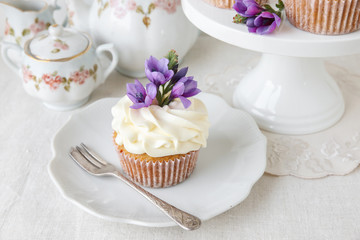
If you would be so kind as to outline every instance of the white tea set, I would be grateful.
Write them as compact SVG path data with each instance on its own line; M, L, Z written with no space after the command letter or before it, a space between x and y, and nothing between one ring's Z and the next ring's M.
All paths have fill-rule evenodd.
M39 99L49 108L62 111L76 108L86 103L93 91L106 80L110 73L116 68L120 73L132 77L144 77L144 61L151 55L159 58L165 55L169 49L176 49L180 56L184 56L196 41L199 32L186 18L182 10L180 0L66 0L67 16L63 24L55 24L53 13L60 8L55 0L51 5L44 1L32 0L0 0L0 9L5 14L4 37L1 43L1 53L4 61L22 80L25 91L29 94ZM111 59L110 63L105 59L110 53ZM21 57L15 58L14 54Z

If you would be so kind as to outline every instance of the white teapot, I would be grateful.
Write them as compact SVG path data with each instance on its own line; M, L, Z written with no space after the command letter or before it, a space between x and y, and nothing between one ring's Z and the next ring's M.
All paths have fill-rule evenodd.
M25 43L24 49L17 45L12 43L4 43L1 52L5 63L22 78L25 91L32 96L39 98L49 108L57 110L68 110L76 108L82 105L88 101L90 95L99 85L105 81L109 74L113 71L117 64L118 56L113 44L107 44L101 45L95 49L92 45L91 39L87 36L75 30L67 28L63 28L58 25L49 26L49 30L37 35ZM99 58L104 52L109 52L112 56L112 61L110 65L105 68L104 60ZM14 60L13 54L9 56L10 50L14 50L22 55L21 62Z
M101 44L109 42L114 43L119 55L119 61L117 70L126 75L133 77L144 77L144 63L148 56L152 55L158 58L163 57L171 49L175 49L180 56L184 56L196 41L199 32L195 26L190 23L183 13L180 0L94 0L89 3L89 0L67 0L68 20L70 25L80 30L90 32L96 44Z

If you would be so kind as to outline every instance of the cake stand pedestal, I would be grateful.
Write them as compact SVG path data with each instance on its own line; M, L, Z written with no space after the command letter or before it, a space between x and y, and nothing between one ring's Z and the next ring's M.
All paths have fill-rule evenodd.
M335 124L343 115L345 107L343 97L335 81L326 71L322 58L326 57L347 55L360 53L360 31L345 35L335 36L316 35L296 29L287 20L283 20L282 24L277 31L266 36L248 33L246 25L232 23L232 19L236 12L232 10L220 9L212 6L201 0L182 0L182 4L185 14L191 22L201 30L213 37L236 46L263 53L261 60L255 68L241 80L234 93L233 102L235 106L244 110L251 114L262 129L276 133L285 134L308 134L323 130Z

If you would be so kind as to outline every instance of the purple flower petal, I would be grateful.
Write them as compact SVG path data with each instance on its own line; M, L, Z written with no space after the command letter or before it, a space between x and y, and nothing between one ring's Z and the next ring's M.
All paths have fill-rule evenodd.
M188 71L188 67L186 67L181 69L172 77L171 82L171 84L174 84L178 82L181 78L185 77L185 75L186 75Z
M158 88L157 87L154 83L148 83L146 86L147 95L151 98L154 99L156 98Z
M149 80L155 84L155 85L159 86L165 83L167 82L165 81L167 81L165 77L162 73L158 72L153 72L150 74L151 76L152 81L149 78Z
M168 66L169 60L165 58L163 58L159 60L152 56L150 56L150 58L145 61L145 74L148 79L152 82L158 86L162 85L168 81L173 77L174 73L173 71L168 69Z
M179 81L179 82L176 83L172 89L170 97L172 99L176 98L180 96L184 93L185 87L184 83Z
M160 72L165 73L167 70L168 72L168 66L169 60L167 58L163 58L159 60L158 60L157 64L157 68L156 70Z
M127 95L132 102L135 103L130 108L137 109L144 107L147 107L151 105L153 101L156 97L157 91L157 86L153 83L148 83L146 87L146 91L143 85L142 85L136 78L135 83L131 83L127 84Z
M145 107L145 104L143 103L135 103L131 106L130 107L130 108L135 109L139 109Z
M191 101L184 97L180 96L179 97L179 98L181 101L184 107L184 108L188 108L191 104Z
M277 14L268 12L262 12L262 13L255 18L256 19L250 18L248 19L246 23L248 27L249 32L255 32L255 33L263 35L264 34L268 34L272 32L276 29L276 27L280 26L281 20L281 19Z
M241 16L246 17L253 17L255 16L263 10L256 1L252 0L236 0L235 4L233 5L233 9L241 15Z
M256 27L255 26L254 22L255 18L256 17L251 17L253 18L249 18L246 20L246 24L248 28Z
M273 22L271 25L258 27L256 30L256 33L262 35L267 34L273 32L276 28L276 22Z
M166 82L172 78L174 74L175 73L171 70L168 70L164 72L164 76L166 80Z

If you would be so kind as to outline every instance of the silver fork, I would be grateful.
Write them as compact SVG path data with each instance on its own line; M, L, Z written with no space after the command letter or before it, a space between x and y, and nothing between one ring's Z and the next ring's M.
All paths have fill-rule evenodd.
M128 185L137 191L161 210L181 227L187 230L194 230L199 228L201 224L201 220L199 218L181 210L162 200L152 194L136 184L127 178L118 170L111 164L102 159L101 157L92 150L89 149L85 144L81 143L80 146L82 147L76 146L75 148L71 148L69 154L73 160L85 170L89 173L96 176L100 176L109 175L117 177L123 181Z

